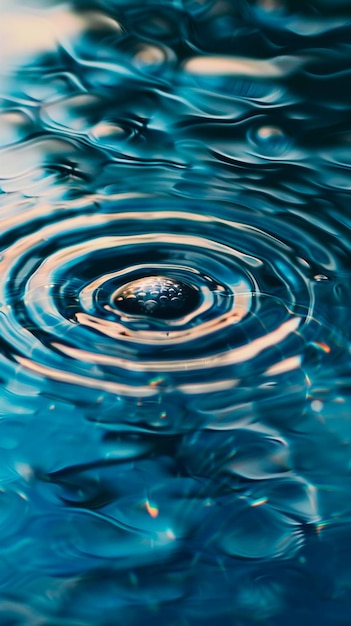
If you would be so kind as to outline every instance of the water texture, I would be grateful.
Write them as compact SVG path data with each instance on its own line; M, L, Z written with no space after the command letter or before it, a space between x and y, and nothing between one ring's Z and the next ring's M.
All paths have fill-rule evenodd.
M0 271L0 625L5 626L152 626L243 626L350 625L351 616L351 444L351 326L351 221L350 198L351 140L351 6L347 1L213 0L121 0L60 3L55 0L21 2L1 1L0 50Z

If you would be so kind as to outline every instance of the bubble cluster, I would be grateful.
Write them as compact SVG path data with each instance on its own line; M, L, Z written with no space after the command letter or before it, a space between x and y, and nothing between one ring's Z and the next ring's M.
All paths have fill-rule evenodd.
M166 319L176 318L188 313L197 305L198 295L196 290L183 283L175 281L172 278L160 276L148 276L139 280L133 281L122 287L115 294L114 299L117 307L125 313L133 315L143 315Z

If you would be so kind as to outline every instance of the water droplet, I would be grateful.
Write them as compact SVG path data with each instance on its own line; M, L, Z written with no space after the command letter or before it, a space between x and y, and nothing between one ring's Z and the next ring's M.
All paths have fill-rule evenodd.
M286 135L283 130L276 126L264 125L255 130L252 136L252 140L256 145L260 153L273 156L280 156L286 151L289 145L289 139Z
M180 317L193 311L199 303L199 293L197 289L187 284L171 278L163 276L150 276L130 282L118 289L113 298L117 308L124 313L132 315L145 315L163 319L172 319Z

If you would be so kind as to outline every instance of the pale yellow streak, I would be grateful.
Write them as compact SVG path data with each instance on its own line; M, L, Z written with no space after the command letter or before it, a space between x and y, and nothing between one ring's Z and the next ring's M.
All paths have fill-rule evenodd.
M130 331L123 325L113 321L106 320L100 320L84 313L77 313L76 316L77 321L95 329L119 341L129 342L133 341L145 345L154 345L156 341L165 344L169 342L182 342L194 339L198 339L218 330L229 327L241 321L248 312L249 308L250 298L250 294L235 294L235 308L228 313L208 322L197 325L195 333L193 328L177 331L167 331L166 329L162 331ZM204 307L197 310L197 314L200 315ZM186 323L186 317L181 323Z
M282 374L295 369L299 369L301 365L301 358L298 354L298 356L294 356L275 364L266 370L264 373L265 376L276 375Z
M0 26L0 61L5 62L9 65L21 63L41 53L55 52L58 48L60 43L66 46L79 39L81 35L92 30L99 30L107 34L118 34L122 32L120 24L102 13L90 11L73 12L68 5L40 12L33 9L27 8L23 2L16 7L15 1L11 3L1 1L0 6L1 17Z
M296 331L300 322L299 318L294 317L290 319L274 331L254 340L248 344L235 349L203 357L177 361L146 361L142 363L126 359L97 353L93 353L63 345L58 342L52 343L53 347L70 357L83 362L88 362L96 364L121 368L126 370L143 372L148 373L158 373L186 371L192 371L198 369L209 369L213 367L222 367L240 363L256 357L261 352L268 347L275 345L279 345L289 334Z
M56 369L17 355L15 360L22 366L50 380L54 380L71 384L75 384L104 391L118 395L133 397L149 397L159 394L158 390L147 385L141 386L130 386L109 381L97 379L73 373L68 371Z
M195 75L211 76L226 75L237 75L262 78L275 78L287 75L300 67L302 60L292 56L284 56L276 57L270 60L255 60L250 58L227 56L200 56L189 59L184 65L184 69L189 73Z
M227 379L214 382L206 382L206 393L213 393L217 392L230 390L238 386L240 381L237 379ZM203 383L199 383L195 384L179 385L178 389L188 395L203 393ZM229 408L232 410L232 407Z

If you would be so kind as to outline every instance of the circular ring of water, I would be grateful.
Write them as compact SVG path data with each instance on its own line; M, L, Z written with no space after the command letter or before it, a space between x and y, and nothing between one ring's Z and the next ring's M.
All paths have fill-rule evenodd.
M6 315L3 321L3 335L18 362L50 377L105 388L112 384L122 393L134 394L136 389L150 388L150 381L161 375L166 386L181 386L189 377L206 391L204 377L212 381L233 377L244 367L267 354L265 369L290 356L291 349L283 347L303 324L313 303L302 270L292 266L287 245L262 228L245 223L241 212L225 211L225 218L201 213L193 207L182 210L168 210L152 204L145 209L113 212L73 217L54 222L23 237L7 248L2 261L4 284L0 297L6 308ZM127 284L157 274L162 275L191 286L199 295L197 306L182 316L168 319L130 314L119 310L114 301L115 294Z

